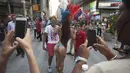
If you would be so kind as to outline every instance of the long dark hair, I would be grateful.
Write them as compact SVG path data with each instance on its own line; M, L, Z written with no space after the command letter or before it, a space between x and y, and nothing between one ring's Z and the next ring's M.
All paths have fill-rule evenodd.
M67 43L70 37L70 25L69 20L64 20L66 21L62 21L62 25L61 32L62 30L61 43L66 47L67 47Z

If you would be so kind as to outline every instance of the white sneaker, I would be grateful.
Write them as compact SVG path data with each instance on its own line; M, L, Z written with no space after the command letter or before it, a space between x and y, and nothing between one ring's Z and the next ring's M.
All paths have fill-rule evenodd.
M51 67L48 67L48 72L51 73L52 71Z

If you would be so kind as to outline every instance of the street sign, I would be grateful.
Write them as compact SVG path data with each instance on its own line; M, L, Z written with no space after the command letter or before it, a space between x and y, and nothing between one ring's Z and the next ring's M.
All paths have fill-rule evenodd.
M34 4L33 7L33 11L38 11L39 9L38 4Z

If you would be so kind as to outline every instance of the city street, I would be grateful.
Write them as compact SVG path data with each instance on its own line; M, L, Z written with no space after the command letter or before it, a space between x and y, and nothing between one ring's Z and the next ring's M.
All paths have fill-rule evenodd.
M57 73L73 73L84 73L88 72L92 73L92 71L96 73L130 73L130 64L129 60L130 60L129 56L130 52L130 28L129 30L130 24L130 0L0 0L0 57L0 73L27 73L34 72L39 73L40 68L40 73L50 73L48 72ZM94 45L90 50L83 45L87 42L85 41L88 40L88 45ZM30 29L30 36L28 32L26 36L25 35L26 31L26 27ZM26 37L22 41L18 38L16 42L16 37ZM49 67L48 64L48 51L49 53ZM55 47L56 54L53 51L53 47ZM84 62L88 64L87 70ZM44 38L47 44L43 44ZM32 40L32 47L30 44L30 40ZM66 48L66 52L63 46L63 44ZM48 48L46 51L43 47ZM64 64L60 62L64 60ZM3 45L4 38L6 38ZM26 50L25 55L24 54L24 50ZM51 60L52 62L51 67L50 64ZM17 42L20 44L15 45ZM59 60L55 57L58 56ZM56 58L57 60L57 67L56 64ZM14 30L14 34L12 31L10 30ZM52 60L53 54L54 53L54 56ZM75 63L75 58L76 60L76 66ZM20 48L25 48L23 50ZM34 53L32 53L32 48ZM83 58L88 58L87 60ZM29 63L27 62L29 58ZM63 65L65 66L63 70ZM99 38L96 36L100 36ZM74 53L76 50L76 54ZM67 42L68 39L68 44ZM8 59L8 64L7 62ZM39 65L39 69L38 68Z
M16 56L16 51L15 51L10 58L8 64L6 72L7 71L6 73L30 73L29 71L29 67L26 55L25 58L21 58L21 56ZM39 66L41 73L48 73L47 71L48 65L48 61L47 63L48 59L48 53L42 49L42 42L37 41L39 40L33 39L33 35L32 37L32 43L34 51L35 56ZM88 64L90 68L93 64L94 64L104 61L106 61L106 58L98 52L97 52L92 49L90 55L90 56L88 60ZM71 73L72 70L74 66L74 57L72 56L67 55L65 61L64 73ZM51 73L57 73L56 71L56 67L55 58L54 56L52 64L52 68L53 72ZM112 48L114 44L114 42L107 42L110 48ZM114 51L112 51L115 53L118 53ZM30 33L33 34L33 32Z

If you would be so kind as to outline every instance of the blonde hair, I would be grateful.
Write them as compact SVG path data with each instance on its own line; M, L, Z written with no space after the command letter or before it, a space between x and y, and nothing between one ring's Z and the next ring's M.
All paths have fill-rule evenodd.
M50 17L50 20L52 24L56 24L57 22L57 18L55 16L51 16L53 17Z
M51 21L56 20L57 22L57 20L56 16L54 16L50 17L50 19Z

